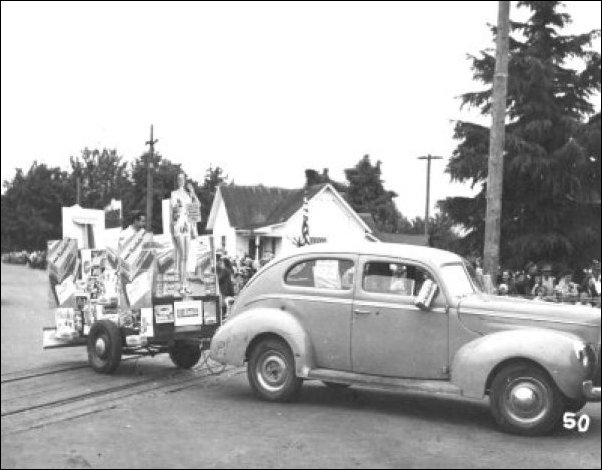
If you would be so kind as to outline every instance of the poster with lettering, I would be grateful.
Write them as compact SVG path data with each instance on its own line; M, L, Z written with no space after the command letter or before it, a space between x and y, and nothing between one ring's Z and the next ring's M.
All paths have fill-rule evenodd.
M79 268L79 262L77 240L69 238L53 241L48 243L47 265L47 269L50 291L49 300L51 308L73 306L76 289L76 284Z
M339 270L339 260L317 260L313 270L315 288L330 289L341 289L342 282Z
M120 287L122 300L124 301L123 305L133 309L138 309L148 307L152 307L152 296L153 278L155 266L155 251L153 245L153 237L152 233L141 230L124 243L118 254L121 277Z

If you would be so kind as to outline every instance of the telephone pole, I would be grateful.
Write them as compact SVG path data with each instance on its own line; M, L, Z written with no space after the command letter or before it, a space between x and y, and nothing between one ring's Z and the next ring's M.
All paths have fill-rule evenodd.
M147 228L148 231L152 231L153 198L153 181L154 159L154 145L159 141L153 138L153 125L151 125L150 136L150 140L145 143L151 147L146 157L147 180L146 210Z
M76 203L79 207L81 204L81 178L78 176L76 179Z
M438 156L434 156L430 155L418 157L419 160L427 160L427 175L426 198L425 223L425 236L428 242L429 232L430 194L431 167L432 160L442 160L443 157Z
M490 136L490 152L488 166L487 197L487 206L484 251L484 271L491 276L492 281L496 283L500 260L500 250L504 164L505 132L506 107L509 55L510 1L499 1L495 73L493 87L492 125Z

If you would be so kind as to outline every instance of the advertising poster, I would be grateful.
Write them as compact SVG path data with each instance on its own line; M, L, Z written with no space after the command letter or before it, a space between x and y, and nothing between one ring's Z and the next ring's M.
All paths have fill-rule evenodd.
M154 308L155 322L158 324L174 323L175 320L174 315L174 310L173 305L169 304L170 305L155 305Z
M317 260L313 269L314 281L315 288L334 289L341 289L342 284L339 269L339 260Z
M124 306L134 309L138 309L146 307L152 307L152 295L153 279L155 264L155 251L153 247L153 238L152 233L141 230L124 243L118 254L118 262L121 274L121 293L125 301Z
M153 310L153 308L141 308L140 331L140 335L148 337L154 337Z
M71 308L57 308L55 311L55 316L56 336L63 338L71 338L79 336L78 328L79 326L75 309Z
M218 320L218 310L216 302L205 302L203 306L204 325L216 325Z
M189 302L178 302L174 303L175 319L175 327L184 326L202 326L203 322L203 301L191 301Z
M73 306L73 297L76 291L76 284L79 268L79 263L77 241L74 239L66 238L58 241L49 242L48 246L47 263L47 271L49 279L50 291L49 299L51 308Z

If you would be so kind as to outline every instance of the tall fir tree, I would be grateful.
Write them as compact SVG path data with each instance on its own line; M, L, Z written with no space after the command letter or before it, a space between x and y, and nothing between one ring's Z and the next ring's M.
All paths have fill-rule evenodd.
M592 42L601 32L595 31L577 35L562 34L562 30L570 21L570 16L563 12L564 4L556 1L522 1L518 6L531 9L530 18L524 23L513 23L510 44L504 184L501 259L504 266L521 267L529 260L536 261L551 260L565 265L582 266L600 255L600 119L592 104L592 96L600 91L600 54L591 49ZM450 198L440 202L440 208L456 222L463 224L469 232L463 242L463 251L482 252L484 239L489 128L470 122L458 122L455 128L455 138L460 141L447 168L453 180L470 183L481 190L475 198ZM463 94L461 105L478 108L484 116L490 113L495 62L494 51L485 50L478 56L470 56L475 79L487 86L487 90Z
M349 184L346 195L347 200L355 211L359 213L370 213L373 217L379 231L394 233L407 232L411 226L409 222L400 212L395 204L394 199L398 196L395 192L385 189L381 177L381 161L372 164L369 155L365 155L354 167L344 171Z

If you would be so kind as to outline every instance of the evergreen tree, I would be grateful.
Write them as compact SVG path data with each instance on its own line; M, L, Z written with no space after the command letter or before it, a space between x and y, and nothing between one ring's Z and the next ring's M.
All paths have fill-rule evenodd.
M561 11L563 5L556 1L522 1L519 6L531 9L531 16L526 23L513 23L513 33L511 38L507 104L508 118L506 136L501 258L504 265L518 267L530 260L551 260L579 266L600 255L600 185L599 116L589 121L595 110L590 99L600 88L600 54L591 50L590 45L600 31L577 35L563 35L562 30L570 21L569 15ZM440 203L440 208L456 222L464 225L471 232L464 240L464 251L482 252L485 223L487 166L489 149L489 129L474 123L457 122L454 137L460 141L447 168L453 180L467 182L482 189L475 198L450 198ZM470 56L475 79L487 85L487 90L462 95L462 105L479 108L483 115L490 114L495 62L494 51L486 50L479 56ZM580 60L584 65L580 70L572 66Z
M365 155L354 168L345 170L345 174L349 184L346 196L347 200L355 211L359 213L370 213L373 217L379 231L394 233L404 232L411 227L408 220L403 216L395 205L394 200L397 196L395 192L386 190L381 179L381 164L380 160L373 165L368 155Z
M205 174L203 182L201 185L194 183L196 193L201 204L201 220L199 228L199 233L201 233L205 230L215 194L219 185L227 183L228 178L223 169L218 166L214 168L211 164Z

